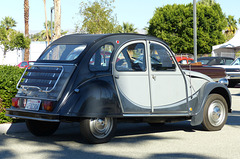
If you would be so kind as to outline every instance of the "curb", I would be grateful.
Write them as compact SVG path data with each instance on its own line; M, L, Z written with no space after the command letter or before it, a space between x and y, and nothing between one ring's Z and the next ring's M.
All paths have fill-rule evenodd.
M0 135L2 134L6 134L21 133L29 132L25 123L25 122L21 123L12 123L0 124ZM79 123L60 123L60 125L58 129L63 129L71 127L75 127L79 126Z
M8 123L4 124L0 124L0 134L4 134L17 133L26 132L28 131L25 123Z

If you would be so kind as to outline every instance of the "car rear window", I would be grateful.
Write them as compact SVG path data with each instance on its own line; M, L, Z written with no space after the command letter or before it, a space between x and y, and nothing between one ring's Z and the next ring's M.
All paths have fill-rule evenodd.
M86 45L53 45L45 51L40 57L39 59L42 60L54 60L67 61L71 61L76 59L83 51L86 47Z

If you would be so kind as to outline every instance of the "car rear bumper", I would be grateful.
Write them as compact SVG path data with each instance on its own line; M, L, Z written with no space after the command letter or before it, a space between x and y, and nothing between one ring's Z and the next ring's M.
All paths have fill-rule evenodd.
M5 115L10 117L15 118L27 119L43 121L54 122L60 122L60 118L59 114L57 114L37 112L22 110L11 109L11 108L6 110L6 114Z

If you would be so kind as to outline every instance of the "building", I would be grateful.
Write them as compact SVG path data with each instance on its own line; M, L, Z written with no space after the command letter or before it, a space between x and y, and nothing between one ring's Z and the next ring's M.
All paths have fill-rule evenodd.
M1 46L0 53L0 65L13 65L13 66L18 64L24 60L24 50L17 50L9 51L6 53L6 57L4 59L3 50ZM47 46L47 42L43 41L32 41L30 45L30 50L29 61L36 61L37 59L45 49Z

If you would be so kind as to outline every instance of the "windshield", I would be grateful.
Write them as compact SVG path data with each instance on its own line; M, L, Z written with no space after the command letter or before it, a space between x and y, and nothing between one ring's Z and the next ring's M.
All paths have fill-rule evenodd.
M232 62L231 65L240 65L240 58L236 58L238 59L234 59L236 60Z
M207 65L208 64L210 60L208 59L199 59L201 60L197 60L197 62L201 62L203 66L204 65Z
M86 47L86 45L53 45L45 51L44 54L41 55L39 59L42 60L56 60L71 61L77 58L83 51Z

